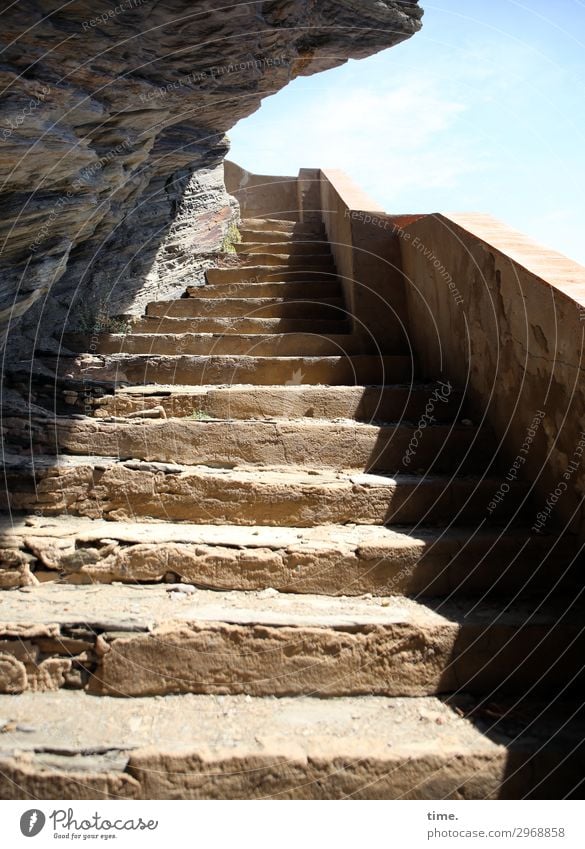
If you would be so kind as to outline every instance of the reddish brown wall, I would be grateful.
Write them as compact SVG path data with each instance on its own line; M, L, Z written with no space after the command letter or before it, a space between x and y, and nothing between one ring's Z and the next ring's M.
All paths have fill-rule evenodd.
M406 314L405 290L401 266L400 242L396 232L398 225L411 219L388 215L341 171L326 170L321 172L321 199L324 221L339 273L342 278L347 303L350 307L356 332L370 343L373 338L382 352L402 350L406 344L405 324Z
M534 482L538 500L534 520L536 526L538 512L547 513L547 501L564 521L584 530L582 504L585 491L585 394L584 351L585 336L585 268L527 239L489 216L475 215L448 216L428 215L405 227L400 240L407 283L406 291L411 338L427 377L445 375L468 390L480 413L484 411L503 443L510 465L519 457L518 476ZM544 528L551 522L546 516Z

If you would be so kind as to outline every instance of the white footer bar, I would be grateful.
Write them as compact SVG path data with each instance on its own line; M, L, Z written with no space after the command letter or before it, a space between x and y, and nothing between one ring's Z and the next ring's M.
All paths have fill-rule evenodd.
M36 801L0 801L0 820L3 845L37 847L79 844L87 846L144 847L235 849L357 849L367 846L407 849L454 847L481 849L503 849L507 842L524 849L532 846L547 849L583 849L583 804L575 801L460 801L456 802L410 801L347 801L314 802L258 801Z

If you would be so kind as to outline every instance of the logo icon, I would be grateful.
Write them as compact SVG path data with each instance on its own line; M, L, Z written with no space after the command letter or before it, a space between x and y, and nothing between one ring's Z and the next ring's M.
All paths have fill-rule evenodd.
M46 822L46 818L43 812L37 809L32 809L27 811L21 816L20 823L20 828L23 835L29 837L33 837L39 834L42 830Z

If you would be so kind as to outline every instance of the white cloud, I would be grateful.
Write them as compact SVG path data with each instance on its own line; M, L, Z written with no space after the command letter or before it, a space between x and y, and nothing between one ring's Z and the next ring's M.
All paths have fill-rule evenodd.
M430 81L410 78L391 87L366 89L358 85L320 91L305 98L308 105L283 113L279 111L277 120L271 121L272 103L268 100L253 124L250 118L236 130L236 155L242 150L241 165L266 173L294 173L300 167L335 167L347 171L367 189L375 175L378 197L404 191L410 188L452 187L460 177L482 166L476 154L465 150L464 143L453 143L453 127L466 110L465 104L441 93ZM440 137L449 131L449 140Z
M234 129L232 158L256 173L295 174L300 167L336 167L345 171L389 211L426 212L453 208L485 210L583 260L582 223L585 180L582 166L583 114L582 57L553 28L535 25L530 13L503 18L490 6L478 0L466 11L453 0L444 0L440 7L428 8L422 33L405 44L314 77L295 80L286 90L266 99L261 109Z

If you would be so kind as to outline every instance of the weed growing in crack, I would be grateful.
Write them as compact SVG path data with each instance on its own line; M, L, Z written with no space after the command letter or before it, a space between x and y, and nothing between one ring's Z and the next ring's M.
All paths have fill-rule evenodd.
M222 242L221 248L221 252L224 253L237 254L235 245L241 243L242 240L240 232L236 224L232 222L229 226L226 234Z
M125 334L129 332L130 328L130 323L124 318L110 315L108 309L108 303L105 298L101 297L94 301L89 301L81 305L78 316L77 325L77 329L84 334L97 334L114 333Z

